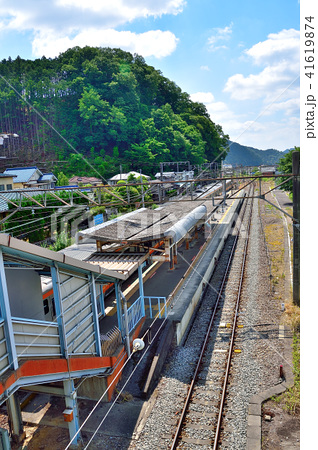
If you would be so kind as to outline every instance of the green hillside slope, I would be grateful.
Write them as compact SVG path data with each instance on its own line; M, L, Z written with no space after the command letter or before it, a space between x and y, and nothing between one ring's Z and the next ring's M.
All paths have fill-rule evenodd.
M190 96L173 82L162 75L160 71L146 64L142 57L117 49L87 47L83 48L75 47L53 59L44 57L33 61L17 58L0 61L0 132L17 133L20 137L14 140L7 139L2 149L6 155L14 156L22 163L53 160L68 161L62 168L69 174L98 176L106 178L119 171L120 164L123 171L142 168L144 173L150 174L156 172L161 161L172 161L189 160L193 165L216 159L229 138L224 134L221 126L212 121L204 105L190 100ZM83 161L83 154L88 162Z
M229 141L229 151L226 157L224 162L228 164L236 165L251 166L255 166L271 164L277 164L279 161L289 149L282 152L274 149L260 150L252 147L244 146L234 142Z

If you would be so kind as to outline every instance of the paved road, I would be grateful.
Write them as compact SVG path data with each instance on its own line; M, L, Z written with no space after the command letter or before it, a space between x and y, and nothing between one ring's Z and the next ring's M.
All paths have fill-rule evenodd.
M292 212L286 209L294 207L293 206L293 204L291 200L288 196L285 191L278 189L277 188L274 192L275 195L280 206L283 210L287 210L287 211L288 213L292 215Z

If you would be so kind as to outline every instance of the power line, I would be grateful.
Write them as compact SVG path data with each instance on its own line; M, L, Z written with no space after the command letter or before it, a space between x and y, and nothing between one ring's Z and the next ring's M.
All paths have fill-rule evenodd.
M98 425L90 440L84 449L84 450L88 448L88 446L94 438L103 423L120 396L141 362L147 353L158 334L167 320L167 318L165 318L155 334L152 339L150 343L136 365L121 389L112 403L110 407L105 415ZM67 450L70 446L76 437L80 432L100 403L106 394L118 377L122 372L132 357L133 352L127 359L122 367L116 376L101 396L97 402L79 428L77 432L72 439L64 449ZM153 322L159 318L160 311L158 312Z

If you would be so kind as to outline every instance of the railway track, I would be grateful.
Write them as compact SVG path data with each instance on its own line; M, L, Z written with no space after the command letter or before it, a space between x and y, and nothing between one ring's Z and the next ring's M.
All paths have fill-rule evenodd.
M184 346L196 348L199 356L195 364L193 375L188 389L183 407L178 416L178 421L170 447L171 450L179 448L210 448L217 449L220 442L226 397L232 357L241 350L236 344L235 337L237 327L240 327L239 309L248 244L248 237L253 203L250 199L245 201L238 220L232 234L228 239L218 263L217 269L214 273L205 292Z

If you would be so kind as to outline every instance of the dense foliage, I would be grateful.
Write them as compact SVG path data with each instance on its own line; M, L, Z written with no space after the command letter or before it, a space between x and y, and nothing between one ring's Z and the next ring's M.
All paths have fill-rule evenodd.
M103 187L92 191L88 186L81 188L82 195L75 191L71 192L63 190L56 191L55 196L43 193L33 196L33 201L30 197L21 200L21 209L17 211L2 224L2 230L16 237L28 240L34 244L48 239L55 241L53 248L57 251L70 244L70 233L74 234L78 227L88 226L88 221L98 214L105 213L105 205L120 214L131 211L136 207L153 204L150 188L145 177L137 178L132 174L128 178L129 187L124 181L118 181L117 185L110 189ZM94 201L100 200L103 206L94 206L90 199ZM9 203L8 207L10 212L16 209L14 203ZM61 172L57 178L63 183L65 175ZM64 206L72 202L73 206ZM43 208L39 208L39 204L43 205Z
M18 139L5 139L5 154L18 156L22 162L52 160L67 161L57 167L67 174L98 176L106 179L119 171L119 165L125 171L142 169L144 173L152 174L158 171L158 162L188 160L193 164L200 164L218 157L229 138L223 134L221 126L213 123L204 105L191 101L189 95L181 90L176 84L163 76L160 71L146 64L143 58L118 49L84 47L75 47L53 59L42 58L32 61L19 58L4 60L0 63L0 131L20 134Z
M22 239L27 239L31 242L38 242L48 238L53 234L59 234L64 231L69 232L72 221L87 210L83 204L83 198L76 191L72 195L72 199L74 207L62 209L61 206L65 206L59 200L53 197L48 197L46 199L44 194L33 196L33 200L26 198L21 201L21 209L16 211L2 226L2 231ZM68 192L60 191L57 195L66 202L70 201ZM17 208L11 202L8 206L10 212ZM39 208L37 202L47 207Z
M293 167L292 163L293 155L292 157L293 152L297 151L299 152L300 151L300 147L296 147L287 153L286 153L284 157L280 159L278 167L278 169L281 173L292 174L293 172ZM289 180L281 186L281 189L288 191L292 191L293 189L293 181ZM282 182L286 180L282 178L279 178L278 182Z

